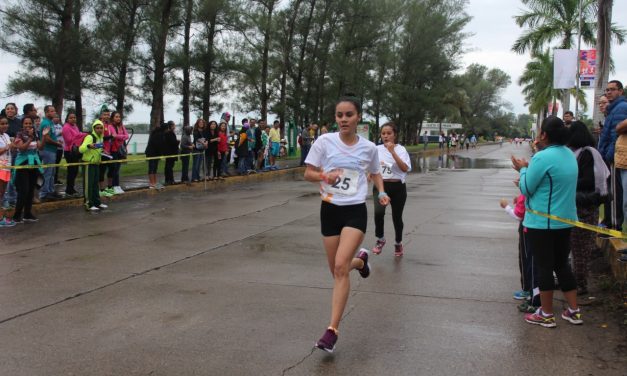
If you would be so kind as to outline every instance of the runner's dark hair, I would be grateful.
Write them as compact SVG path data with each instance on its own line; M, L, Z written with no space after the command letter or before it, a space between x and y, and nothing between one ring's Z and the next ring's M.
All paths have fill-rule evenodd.
M358 114L362 114L362 108L360 100L353 94L348 93L350 94L346 94L339 98L335 105L336 108L339 103L346 102L350 102L354 106L358 113Z

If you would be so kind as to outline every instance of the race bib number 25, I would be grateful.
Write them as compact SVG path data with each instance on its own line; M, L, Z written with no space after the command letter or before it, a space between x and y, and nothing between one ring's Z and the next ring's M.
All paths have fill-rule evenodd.
M357 186L359 175L358 171L347 169L343 169L341 174L336 180L333 184L324 184L324 190L329 193L350 196L357 194Z

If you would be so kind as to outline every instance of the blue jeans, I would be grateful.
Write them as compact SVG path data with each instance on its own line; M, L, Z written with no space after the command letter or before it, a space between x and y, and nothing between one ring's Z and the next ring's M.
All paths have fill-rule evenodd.
M11 205L15 206L17 199L17 192L15 186L11 180L14 180L12 179L8 182L5 194L3 199L2 204L3 207L7 207ZM11 165L15 165L15 161L17 156L17 153L13 153L12 156Z
M221 168L222 175L228 174L228 167L230 154L227 152L228 153L224 153L222 157L221 162L220 168Z
M44 198L49 195L53 194L55 192L54 183L55 168L54 167L50 168L45 168L43 174L44 178L44 182L40 190L39 195L40 199ZM43 164L54 164L56 160L56 150L52 151L42 150L40 154Z
M200 174L201 168L203 161L204 155L201 151L195 150L194 153L200 153L198 154L193 156L192 167L192 181L200 180Z
M243 175L244 174L247 172L247 161L248 157L246 156L244 157L239 157L238 164L238 172Z

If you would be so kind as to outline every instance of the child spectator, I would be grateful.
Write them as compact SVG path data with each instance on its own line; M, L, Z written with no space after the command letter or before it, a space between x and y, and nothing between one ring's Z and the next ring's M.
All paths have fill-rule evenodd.
M0 116L0 202L3 200L7 185L10 180L11 173L9 169L3 169L3 167L11 166L11 151L12 143L8 134L9 122L8 118L4 116ZM5 217L5 214L3 210L0 222L0 228L15 226L15 221Z
M14 223L33 222L39 221L32 213L32 205L34 201L34 195L38 172L43 173L43 168L26 168L14 170L12 180L17 190L17 200L13 219ZM22 130L15 136L14 145L17 150L17 155L15 161L15 166L32 166L43 165L39 155L39 151L44 148L44 141L39 139L37 133L34 128L34 121L29 117L22 118ZM47 136L51 130L49 126L42 130L42 136Z
M514 292L513 298L517 300L525 300L517 307L521 312L530 313L534 312L540 306L539 295L539 291L535 283L533 264L533 259L530 247L525 243L525 230L522 224L525 213L525 198L522 194L513 199L514 207L510 206L506 199L502 199L500 202L501 207L513 218L520 222L518 230L519 235L518 248L519 253L518 258L521 277L521 290Z
M189 184L189 165L190 155L194 149L194 144L192 141L192 127L188 126L184 126L183 129L180 144L180 158L182 166L181 181L183 183Z
M101 120L96 120L92 126L92 132L85 137L78 151L82 154L82 161L88 163L85 167L84 177L85 181L84 185L85 189L85 205L87 210L92 211L97 211L105 209L109 206L101 203L100 196L99 182L100 174L100 164L103 147L103 136L105 126Z
M206 138L208 142L208 147L205 151L207 167L206 165L208 180L214 180L218 179L220 167L219 153L218 148L220 140L218 126L217 122L213 120L209 122L208 128L206 132Z
M165 125L164 134L164 155L170 156L178 154L179 145L179 141L176 136L175 132L176 124L172 121L168 121ZM166 185L170 185L175 184L173 170L177 157L170 157L166 158L164 172Z
M200 174L201 168L204 163L204 151L208 148L208 143L205 137L205 130L206 124L203 118L199 118L194 125L192 133L193 137L194 147L194 154L192 165L192 182L200 182Z
M63 158L64 142L64 138L62 137L63 125L60 118L59 114L55 114L53 118L54 131L56 139L59 141L60 145L57 147L55 164L59 164ZM60 185L62 184L58 177L60 167L55 167L54 184L56 185Z
M222 121L219 126L219 131L218 135L219 137L218 150L220 161L220 168L219 179L223 180L225 175L228 176L229 148L228 142L227 127L227 122Z

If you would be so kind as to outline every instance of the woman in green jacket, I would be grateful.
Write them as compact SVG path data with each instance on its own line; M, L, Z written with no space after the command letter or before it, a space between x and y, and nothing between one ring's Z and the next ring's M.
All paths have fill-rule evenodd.
M101 203L100 199L99 178L101 156L103 145L103 141L104 125L100 120L96 120L92 126L92 132L85 137L78 151L82 154L82 161L89 163L85 168L84 174L85 200L86 209L90 211L98 211L101 209L106 209L107 205Z

